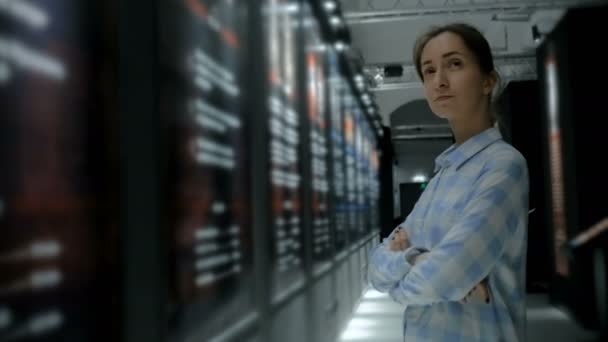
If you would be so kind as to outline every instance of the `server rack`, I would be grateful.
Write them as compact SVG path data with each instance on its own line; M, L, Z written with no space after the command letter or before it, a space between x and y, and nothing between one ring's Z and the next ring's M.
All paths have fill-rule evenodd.
M277 0L260 1L160 0L152 4L133 2L82 4L66 0L57 5L58 12L84 8L91 31L101 27L107 31L96 32L87 52L98 57L84 60L95 74L79 83L86 92L89 84L99 81L102 89L91 90L82 103L91 121L74 125L77 134L92 133L78 148L87 149L85 177L93 177L90 183L96 207L92 208L92 233L102 238L104 245L95 247L90 234L82 246L94 246L73 261L98 263L88 279L99 286L81 296L95 299L94 303L78 302L66 325L77 329L53 330L55 339L67 341L85 338L122 341L218 341L239 340L256 341L283 340L294 335L301 340L333 341L364 287L364 270L359 267L366 259L376 229L373 221L377 183L374 128L379 126L380 118L360 98L365 89L355 85L354 76L360 72L334 43L348 32L343 26L337 30L329 23L327 10L317 2ZM350 111L352 181L337 171L346 165L343 110ZM277 217L271 205L284 205L285 194L292 199L290 217L283 219L292 231L279 233ZM277 261L286 254L280 252L280 234L292 234L290 263ZM292 88L285 90L272 71L277 64ZM2 199L0 222L13 210L12 202ZM353 181L350 207L343 204L346 182ZM0 317L7 318L7 303L14 297L0 297ZM283 141L282 152L273 156L273 138ZM5 161L2 177L10 180L11 161ZM284 25L269 34L271 17ZM291 157L298 161L282 169L275 166ZM13 247L10 238L0 245L1 254ZM281 43L275 65L272 43ZM7 116L1 117L2 128L12 128ZM0 328L2 340L11 333L4 324ZM45 317L51 328L58 320L56 315ZM281 129L273 131L273 120L283 120ZM350 210L350 228L346 224L346 210ZM58 248L46 244L47 254ZM78 298L68 290L64 297ZM286 153L284 142L293 141ZM11 101L6 108L20 108Z
M599 142L605 126L605 116L593 115L603 104L603 87L598 81L606 78L606 71L600 68L591 73L586 71L585 66L599 57L586 54L585 50L598 43L593 36L593 25L607 18L607 7L603 5L577 8L569 10L555 28L545 39L538 50L538 67L541 86L543 116L542 121L545 158L547 205L550 209L546 219L552 229L550 237L553 278L550 292L552 301L566 306L577 321L587 328L597 328L599 323L594 286L594 264L592 244L579 248L572 248L571 243L575 237L603 219L608 213L605 206L594 200L595 194L607 192L608 188L604 172L596 163L594 151L606 148ZM571 293L578 293L574 298Z
M15 4L4 4L0 10L0 140L0 279L0 341L62 341L66 339L100 341L115 338L114 333L123 316L115 314L120 300L119 275L115 270L121 265L116 255L118 239L116 183L117 175L110 165L116 158L116 134L107 130L115 124L115 98L111 92L114 65L104 63L113 52L115 42L103 39L111 23L112 3L61 0L52 2L37 1Z
M251 117L247 104L250 88L247 69L249 57L249 10L246 4L238 2L186 1L159 1L159 68L160 72L159 109L168 137L165 143L168 150L165 211L168 219L165 227L170 243L170 337L177 341L208 340L221 336L229 336L232 330L225 327L247 327L256 320L253 259L253 243L250 205L252 198L250 173L251 161L248 151Z

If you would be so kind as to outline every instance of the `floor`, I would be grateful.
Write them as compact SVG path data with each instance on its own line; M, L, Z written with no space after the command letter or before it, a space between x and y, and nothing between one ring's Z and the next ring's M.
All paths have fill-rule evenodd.
M402 307L393 301L386 295L373 290L367 290L351 320L339 338L338 342L356 341L361 342L371 341L378 342L397 342L402 341L401 329L402 313ZM578 326L563 312L549 304L546 295L540 294L529 295L527 300L528 308L528 342L540 341L563 342L594 342L598 340L593 332L586 331Z

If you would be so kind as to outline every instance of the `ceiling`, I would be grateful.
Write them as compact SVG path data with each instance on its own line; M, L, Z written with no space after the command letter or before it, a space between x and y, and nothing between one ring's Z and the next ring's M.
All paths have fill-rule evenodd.
M380 110L384 125L389 126L389 115L397 108L410 101L423 98L422 88L412 63L411 51L417 36L433 25L438 25L450 22L464 22L476 26L488 40L494 53L496 65L505 86L510 80L536 79L535 47L542 35L549 32L568 7L581 5L599 1L563 0L427 0L341 0L342 10L351 30L352 46L363 58L364 70ZM403 74L399 77L386 75L383 71L387 65L402 66ZM532 27L536 25L539 35L533 36Z

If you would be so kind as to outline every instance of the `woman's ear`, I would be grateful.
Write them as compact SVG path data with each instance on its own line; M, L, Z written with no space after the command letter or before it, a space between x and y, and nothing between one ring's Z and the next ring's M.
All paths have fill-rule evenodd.
M497 83L499 78L498 74L494 69L491 73L484 78L483 87L484 96L485 95L491 95Z

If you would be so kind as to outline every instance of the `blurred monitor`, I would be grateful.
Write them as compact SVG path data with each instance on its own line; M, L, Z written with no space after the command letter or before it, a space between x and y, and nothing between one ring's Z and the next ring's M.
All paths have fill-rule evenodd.
M117 213L112 161L117 156L108 154L113 148L109 126L115 117L113 99L108 88L113 86L112 65L109 61L111 38L101 39L111 24L106 11L111 2L58 0L6 2L0 7L0 139L0 292L0 341L107 341L116 339L119 323L118 290L119 278Z
M298 36L302 18L301 9L297 1L287 0L265 0L264 5L264 35L266 40L268 73L268 121L270 136L268 148L270 152L270 203L269 214L271 222L269 255L271 262L271 292L275 303L289 295L292 290L304 284L304 242L302 188L301 138L300 121L300 110L301 104L298 68L305 67L298 64Z
M163 1L159 3L160 29L160 65L161 69L160 106L168 143L169 165L168 234L172 241L172 290L170 334L175 341L208 340L221 334L242 320L247 320L254 311L253 258L251 207L250 162L248 155L248 125L251 113L245 107L246 79L248 11L246 3L239 1L199 1Z
M331 193L333 202L333 208L335 236L335 248L336 252L341 252L346 246L348 237L346 221L346 185L344 139L343 118L343 107L342 96L344 89L344 84L340 74L337 52L330 45L327 55L330 74L329 83L329 101L330 105L329 118L330 136L331 146L330 153L332 165L331 166L333 176Z
M329 102L327 98L329 94L329 66L326 58L328 45L324 41L321 35L321 29L318 21L307 5L303 17L304 47L307 80L307 114L309 131L308 135L309 141L309 163L311 179L310 193L310 201L311 215L310 220L312 228L312 243L313 261L315 270L321 269L322 265L326 265L333 255L333 242L330 221L329 192L329 138L328 134L329 122Z

